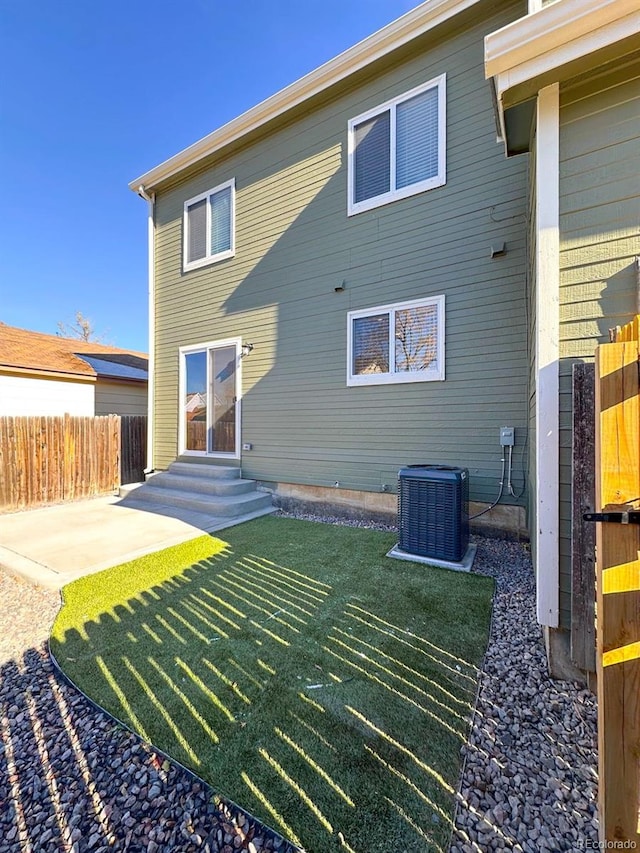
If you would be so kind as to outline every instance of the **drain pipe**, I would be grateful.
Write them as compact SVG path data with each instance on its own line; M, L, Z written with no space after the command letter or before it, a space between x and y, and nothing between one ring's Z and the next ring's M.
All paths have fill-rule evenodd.
M155 251L154 218L155 193L148 194L141 184L137 191L139 196L147 201L148 209L148 330L149 334L148 389L147 447L147 464L144 470L145 476L153 471L154 381L155 343Z

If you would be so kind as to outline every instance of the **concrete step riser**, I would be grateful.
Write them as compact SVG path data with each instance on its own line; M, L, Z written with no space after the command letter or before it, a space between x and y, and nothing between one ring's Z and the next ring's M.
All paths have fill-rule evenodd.
M165 505L156 512L162 515L180 520L199 528L203 531L212 532L225 529L252 519L277 512L276 508L272 506L241 514L232 518L224 518L187 510L177 507L169 507ZM153 505L138 501L132 496L127 502L127 506L147 512L154 511Z
M242 496L243 500L231 501L216 500L216 497L203 495L202 497L180 495L164 489L154 489L147 487L144 491L140 489L135 494L136 503L146 502L154 504L166 504L210 515L230 518L253 512L271 506L271 496L256 492L247 498Z
M167 472L155 475L148 483L155 488L162 488L168 491L172 489L212 495L226 495L243 494L254 491L256 487L255 481L238 479L206 479L201 477L185 476Z
M212 480L212 479L223 480L232 480L241 478L241 469L237 467L182 463L175 462L170 464L168 469L168 473L180 475L184 475Z

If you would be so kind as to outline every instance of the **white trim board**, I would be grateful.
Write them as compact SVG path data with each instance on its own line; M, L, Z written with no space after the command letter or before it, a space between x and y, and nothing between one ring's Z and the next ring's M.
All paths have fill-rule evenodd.
M554 0L556 1L490 34L485 37L485 76L494 77L499 103L505 91L589 54L640 33L640 10L637 0Z
M480 0L427 0L417 7L357 44L195 143L134 180L128 186L136 193L141 185L148 189L188 168L204 158L239 139L346 78L480 2Z
M536 308L535 361L536 402L535 406L536 432L536 557L537 616L540 624L556 628L559 623L559 284L559 83L554 84L539 91L537 105L536 160Z

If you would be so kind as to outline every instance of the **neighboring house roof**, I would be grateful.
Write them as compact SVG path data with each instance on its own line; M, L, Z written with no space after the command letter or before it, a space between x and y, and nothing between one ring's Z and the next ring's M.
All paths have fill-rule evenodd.
M146 381L148 377L148 356L144 353L122 349L90 341L83 341L21 329L0 322L0 371L17 370L21 372L66 374L81 377L90 381L99 378L110 378L124 380Z
M296 107L341 81L415 39L461 12L475 5L481 0L427 0L417 7L357 44L257 105L238 117L134 180L128 186L136 193L141 187L150 190L160 183Z

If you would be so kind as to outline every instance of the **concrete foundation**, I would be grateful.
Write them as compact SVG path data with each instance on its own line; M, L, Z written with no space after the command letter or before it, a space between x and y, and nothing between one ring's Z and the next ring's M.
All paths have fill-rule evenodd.
M426 557L408 553L402 550L396 545L388 552L386 556L396 559L428 565L457 571L470 572L477 550L477 545L474 543L470 543L461 561L455 562L436 558Z
M274 504L283 510L338 517L347 519L366 520L395 525L397 521L397 495L393 493L373 492L307 485L259 481L258 487L273 494ZM514 539L526 541L528 537L524 508L519 506L500 505L470 522L471 531L484 536ZM471 517L487 508L488 504L470 501L469 510Z
M570 658L570 634L568 630L543 627L543 634L547 656L549 672L552 678L577 682L587 685L589 681L587 673L577 668Z

